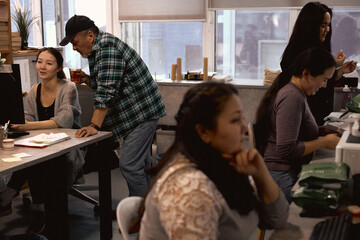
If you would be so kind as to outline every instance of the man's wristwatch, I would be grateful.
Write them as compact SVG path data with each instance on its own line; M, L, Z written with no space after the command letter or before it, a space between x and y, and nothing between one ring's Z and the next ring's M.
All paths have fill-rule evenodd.
M89 126L93 127L94 128L98 131L100 131L100 127L95 124L91 122L90 122Z

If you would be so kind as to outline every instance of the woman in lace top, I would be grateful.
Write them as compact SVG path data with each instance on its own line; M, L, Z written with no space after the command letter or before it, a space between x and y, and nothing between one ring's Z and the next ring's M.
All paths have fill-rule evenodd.
M242 145L247 129L243 121L243 110L237 91L232 85L223 83L207 82L195 86L187 92L176 117L177 125L175 141L158 164L152 171L155 175L144 203L145 210L142 214L139 239L248 239L257 228L278 228L285 225L288 215L288 205L283 195L269 174L261 155L254 149L243 149ZM257 190L249 183L249 176L253 177Z

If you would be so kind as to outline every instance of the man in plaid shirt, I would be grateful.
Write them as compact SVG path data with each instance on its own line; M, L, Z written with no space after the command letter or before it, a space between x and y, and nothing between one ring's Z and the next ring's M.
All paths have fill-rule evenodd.
M120 168L127 182L130 196L143 196L146 192L151 179L143 171L151 166L151 146L158 119L166 115L165 107L157 86L144 62L134 49L113 35L99 30L92 20L85 16L74 15L66 24L66 37L61 41L60 45L64 46L71 42L74 50L79 52L82 56L88 58L90 73L89 77L83 72L81 80L93 88L94 104L95 109L89 126L85 126L76 132L76 137L85 137L96 134L100 129L112 131L114 140L120 143L118 150L120 158Z

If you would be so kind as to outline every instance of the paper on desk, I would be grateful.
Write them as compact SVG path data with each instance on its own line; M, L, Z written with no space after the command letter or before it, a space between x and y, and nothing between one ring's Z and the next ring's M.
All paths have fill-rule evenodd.
M2 160L5 162L12 162L21 161L22 159L18 157L13 157L9 158L3 158Z
M70 139L70 136L65 133L59 133L53 134L55 133L45 134L44 133L35 136L20 140L14 142L15 146L20 146L31 147L42 148L65 140Z
M24 158L27 157L32 156L32 155L25 153L19 153L17 154L13 154L12 156L20 158Z

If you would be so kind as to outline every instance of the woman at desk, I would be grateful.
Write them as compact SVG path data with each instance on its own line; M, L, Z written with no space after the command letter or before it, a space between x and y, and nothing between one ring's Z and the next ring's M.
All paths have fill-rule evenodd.
M283 227L286 222L288 214L288 205L283 195L271 177L260 154L254 149L243 149L242 144L247 128L242 119L243 115L243 109L237 91L231 84L209 82L200 84L192 88L187 92L176 116L177 124L175 141L160 161L157 167L153 169L156 174L145 200L145 211L142 218L139 239L248 239L258 226L273 228ZM256 185L257 191L249 184L249 174L253 177Z
M80 116L81 112L79 103L77 90L75 84L65 79L65 75L63 71L63 58L60 52L53 48L44 48L39 51L36 64L37 72L42 82L33 86L28 95L25 113L25 124L20 124L12 125L11 128L18 131L24 131L38 129L61 128L80 128ZM46 174L49 170L47 163L26 169L14 172L12 177L6 189L0 195L0 212L10 214L11 212L11 202L13 197L17 194L24 182L28 179L33 202L39 204L44 203L44 194L46 191ZM74 151L66 155L68 171L67 181L69 187L73 184L76 174L83 164L83 157L79 151Z
M289 74L291 64L295 58L297 56L303 51L312 47L322 47L331 53L331 39L332 29L331 25L332 11L329 7L319 2L308 2L302 9L296 21L288 44L284 51L280 65L282 70L285 74ZM341 51L334 56L337 67L332 77L328 82L326 87L321 89L314 95L308 97L308 103L311 111L314 116L316 121L319 126L323 125L324 121L323 119L333 111L334 87L335 82L341 78L343 74L352 72L356 69L357 61L345 61L346 57L345 52Z
M272 176L284 193L289 203L291 202L291 189L296 182L302 165L308 163L312 160L313 152L321 148L325 148L334 150L339 140L336 134L329 134L323 137L319 138L319 128L309 108L306 97L313 95L321 88L326 86L327 82L333 76L335 69L335 62L331 54L323 48L310 48L299 54L294 60L290 70L292 74L289 76L282 72L276 79L264 96L257 111L255 132L257 145L258 149L263 153L266 164Z

